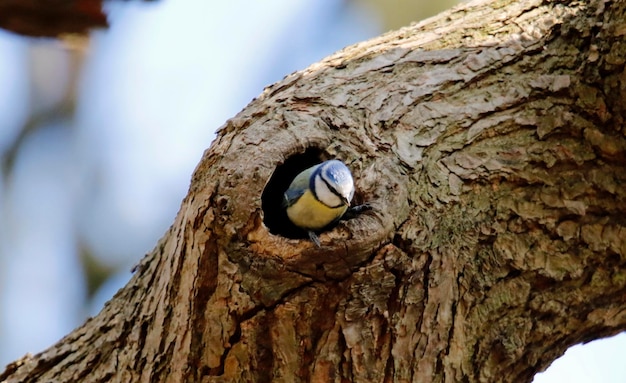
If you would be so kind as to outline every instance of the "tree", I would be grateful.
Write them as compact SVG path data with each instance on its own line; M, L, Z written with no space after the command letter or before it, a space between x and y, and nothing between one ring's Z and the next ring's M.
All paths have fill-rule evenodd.
M13 362L0 377L5 382L83 381L256 382L274 381L437 382L526 382L573 344L615 334L626 328L626 131L623 124L626 113L626 1L564 3L530 0L469 3L429 20L347 48L271 86L226 124L199 164L175 222L150 254L137 266L133 279L99 313L45 352ZM321 249L291 231L278 211L281 194L293 175L311 164L332 157L344 159L354 171L357 187L356 202L369 201L373 210L321 234Z

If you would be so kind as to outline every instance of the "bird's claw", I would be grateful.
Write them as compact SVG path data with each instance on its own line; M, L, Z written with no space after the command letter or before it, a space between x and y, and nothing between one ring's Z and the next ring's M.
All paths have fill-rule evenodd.
M319 248L321 248L321 243L319 238L317 234L313 231L308 230L308 235L311 241Z

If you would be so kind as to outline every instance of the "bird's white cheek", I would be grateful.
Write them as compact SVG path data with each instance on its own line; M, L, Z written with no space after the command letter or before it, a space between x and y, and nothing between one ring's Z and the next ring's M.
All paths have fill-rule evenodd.
M322 203L328 206L334 207L335 206L340 206L342 203L341 199L331 191L329 190L328 186L324 183L322 179L318 177L315 181L315 191L318 198Z

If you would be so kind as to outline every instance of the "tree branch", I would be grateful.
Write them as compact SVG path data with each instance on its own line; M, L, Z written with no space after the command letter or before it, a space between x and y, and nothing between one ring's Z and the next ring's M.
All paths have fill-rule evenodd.
M48 0L0 0L0 28L25 36L36 37L59 37L66 34L87 34L91 29L108 27L108 21L102 6L103 0L58 0L54 1Z

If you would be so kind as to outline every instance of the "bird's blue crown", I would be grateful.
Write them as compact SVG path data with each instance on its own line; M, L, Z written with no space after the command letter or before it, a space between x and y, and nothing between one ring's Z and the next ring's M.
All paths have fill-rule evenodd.
M351 175L350 171L344 163L338 160L330 160L321 170L323 171L325 178L329 181L339 185L349 181L351 179Z

